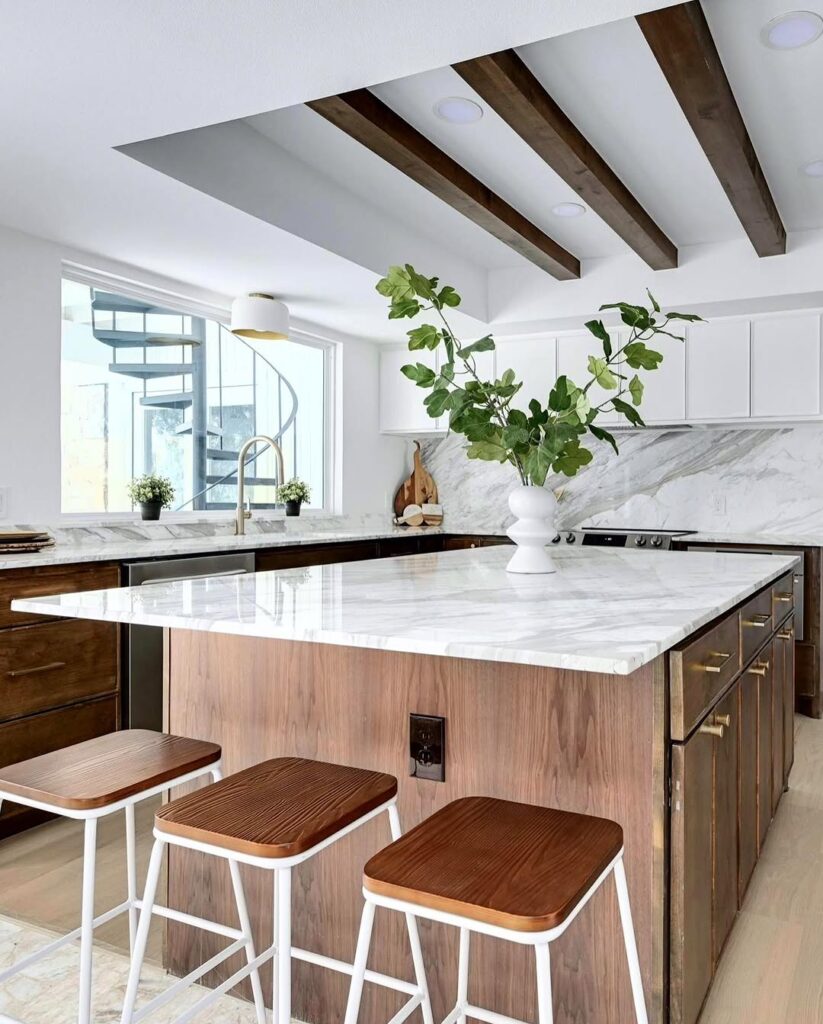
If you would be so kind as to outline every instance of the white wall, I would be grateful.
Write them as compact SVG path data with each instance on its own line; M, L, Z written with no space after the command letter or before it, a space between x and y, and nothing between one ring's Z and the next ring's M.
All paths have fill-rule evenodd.
M0 519L18 523L54 523L60 518L60 417L61 277L64 260L196 301L201 311L226 309L228 298L102 258L77 251L0 226L0 479L0 488L6 491L8 507ZM406 441L378 434L378 350L375 345L348 338L338 340L336 404L334 411L336 430L334 512L349 514L389 511L395 488L403 472ZM300 323L301 330L311 334L311 325Z

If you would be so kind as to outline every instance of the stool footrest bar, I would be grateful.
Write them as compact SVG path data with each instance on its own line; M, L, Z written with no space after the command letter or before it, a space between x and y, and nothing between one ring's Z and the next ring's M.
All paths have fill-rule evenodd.
M219 985L205 995L196 1003L182 1014L176 1018L174 1024L186 1024L208 1007L224 994L234 987L269 960L273 959L277 948L273 944Z
M244 938L243 932L239 929L230 927L171 908L154 905L151 911L153 915L166 918L176 922L199 928L230 939L237 939ZM139 899L135 903L136 907L142 911L143 907L143 901Z
M291 954L293 959L299 960L352 976L353 971L353 964L297 947L292 947ZM414 982L408 982L388 976L372 970L367 970L365 974L366 981L412 996L421 994L419 988Z
M423 1002L423 995L419 992L409 1000L387 1024L400 1024L408 1018Z

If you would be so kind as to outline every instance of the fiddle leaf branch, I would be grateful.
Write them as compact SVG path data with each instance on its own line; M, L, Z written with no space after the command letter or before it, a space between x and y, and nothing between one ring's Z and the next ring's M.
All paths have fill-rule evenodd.
M468 458L512 464L524 485L543 486L550 471L570 477L592 461L593 454L587 444L589 436L619 452L615 436L595 422L601 413L615 411L633 426L645 426L637 407L643 402L644 383L636 371L629 380L621 369L645 372L657 370L664 356L647 344L660 334L684 340L668 329L672 321L694 322L703 319L696 314L664 313L649 291L650 308L622 302L600 306L601 311L616 310L630 332L622 345L614 341L601 319L591 320L585 325L600 349L588 357L587 378L577 383L566 375L559 376L546 397L530 397L526 411L512 404L524 386L511 368L490 380L481 373L476 355L496 349L491 334L465 344L456 337L445 312L460 306L461 298L451 285L441 286L437 277L427 278L409 265L391 267L375 288L389 300L389 319L413 318L430 312L437 322L423 324L407 331L409 351L440 351L437 371L420 361L402 366L401 373L429 393L423 400L429 416L436 419L448 413L450 429L466 437ZM608 394L595 405L596 387Z

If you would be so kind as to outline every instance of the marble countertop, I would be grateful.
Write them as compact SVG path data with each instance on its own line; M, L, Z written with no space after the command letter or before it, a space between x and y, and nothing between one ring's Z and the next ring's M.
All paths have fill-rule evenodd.
M382 528L349 528L326 530L310 529L303 533L293 529L252 533L241 536L226 533L211 535L147 539L143 536L126 537L95 542L71 543L59 543L38 553L0 555L0 571L19 568L33 568L54 565L104 561L123 562L190 555L231 552L291 546L418 536L444 532L440 527L416 528L389 526Z
M682 538L683 542L707 543L746 544L761 546L787 547L823 547L823 531L818 533L802 532L789 533L763 532L736 533L727 531L699 531Z
M796 561L789 557L693 552L650 552L603 549L561 549L553 552L558 571L552 575L524 576L505 572L510 550L492 547L171 583L16 600L12 606L17 611L223 633L628 675L788 570Z

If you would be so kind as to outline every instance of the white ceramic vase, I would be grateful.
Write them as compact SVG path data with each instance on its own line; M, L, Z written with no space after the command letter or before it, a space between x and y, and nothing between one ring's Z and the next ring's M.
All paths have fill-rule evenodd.
M537 574L556 572L556 567L546 547L555 535L554 520L557 501L552 491L543 487L523 485L509 495L509 508L517 520L506 532L518 547L507 566L508 572Z

